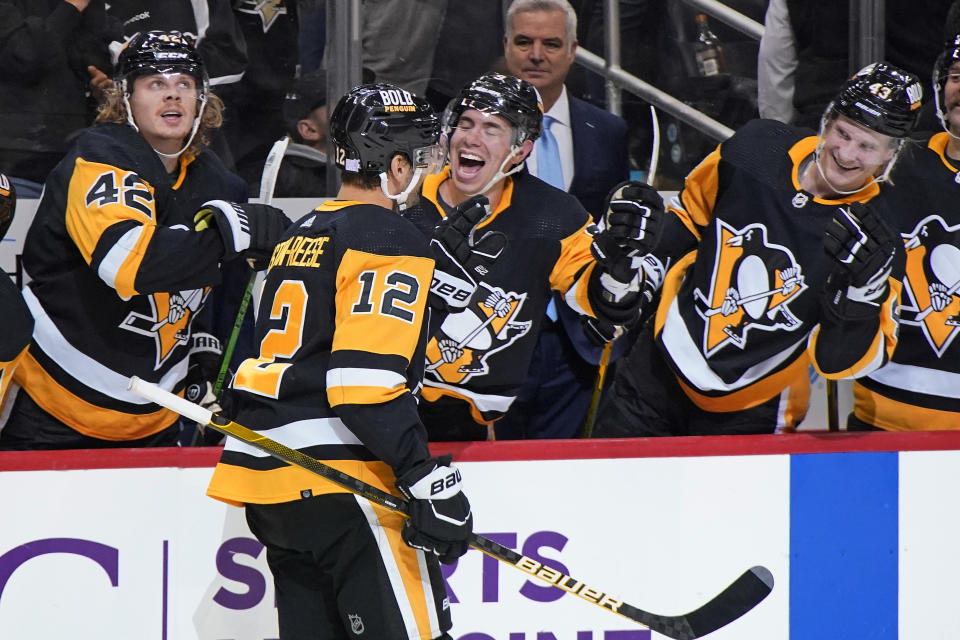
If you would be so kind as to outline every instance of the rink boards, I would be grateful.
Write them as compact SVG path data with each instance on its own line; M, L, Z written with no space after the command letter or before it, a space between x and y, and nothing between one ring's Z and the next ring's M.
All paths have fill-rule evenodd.
M481 443L437 449L454 452L461 465L476 519L476 531L642 609L661 614L682 613L705 603L745 569L760 564L770 568L777 582L771 595L748 615L707 637L718 640L837 639L934 640L960 636L957 535L960 530L960 509L953 495L960 482L960 434L840 434L612 441ZM277 637L271 584L263 550L247 530L241 511L203 496L217 453L211 449L0 454L0 493L4 501L0 533L0 638L265 640ZM472 550L445 572L452 601L455 640L642 640L662 637L568 594L541 585L515 569Z

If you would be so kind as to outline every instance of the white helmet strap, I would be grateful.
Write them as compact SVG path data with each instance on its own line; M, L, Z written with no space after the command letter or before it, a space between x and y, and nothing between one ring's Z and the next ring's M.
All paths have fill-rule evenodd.
M386 197L396 202L398 211L405 210L408 197L417 186L425 170L423 167L416 167L410 180L406 187L400 192L396 194L390 194L387 173L382 171L379 175L381 190Z
M511 170L505 170L510 160L521 151L521 147L518 143L511 146L509 152L502 162L496 173L491 178L482 188L475 192L465 194L468 198L477 195L485 193L499 181L521 170L524 166L524 162L518 162Z

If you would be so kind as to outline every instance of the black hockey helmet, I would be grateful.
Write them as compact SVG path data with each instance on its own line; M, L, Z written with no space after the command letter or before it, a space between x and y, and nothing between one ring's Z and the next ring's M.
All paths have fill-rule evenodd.
M14 218L16 205L16 193L14 188L8 177L0 172L0 241L4 238Z
M919 119L923 91L920 81L916 76L885 62L877 62L864 67L845 83L837 96L827 109L826 117L829 121L834 113L838 113L871 130L892 137L901 138L910 134Z
M438 144L440 129L438 117L426 100L394 85L382 83L357 86L340 98L330 117L329 130L335 146L335 163L346 172L379 174L387 171L394 156L401 153L406 155L415 168L427 168L429 173L438 169L442 159Z
M543 107L538 92L531 83L513 76L496 73L487 73L465 86L451 102L444 113L443 130L448 139L464 111L468 109L475 109L484 113L500 115L514 126L515 136L514 144L520 145L527 140L535 140L541 135Z
M129 94L132 89L132 80L141 75L163 73L182 73L191 75L196 79L201 101L205 100L209 90L209 81L205 66L196 48L196 40L192 35L178 31L163 31L155 30L135 33L120 52L116 68L116 79L123 93Z
M944 128L949 130L949 123L947 117L947 109L945 103L945 93L944 89L951 66L960 61L960 32L944 43L944 47L934 65L932 81L936 102L937 114Z

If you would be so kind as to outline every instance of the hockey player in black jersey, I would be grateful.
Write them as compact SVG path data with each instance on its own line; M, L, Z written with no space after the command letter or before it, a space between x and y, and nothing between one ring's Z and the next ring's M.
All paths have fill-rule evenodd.
M2 414L5 400L13 377L13 372L24 355L29 344L33 325L33 319L23 300L19 291L11 279L4 274L0 274L0 315L3 319L3 330L0 334L0 414ZM2 242L15 217L16 201L16 190L6 175L0 173L0 242Z
M221 282L225 262L235 259L264 259L289 222L282 211L268 206L227 203L245 200L245 185L205 148L208 135L221 121L221 103L209 90L206 72L191 38L179 32L150 32L135 35L120 54L114 86L95 126L85 131L50 175L24 244L23 265L29 283L22 294L36 322L30 348L15 373L11 415L0 433L0 448L14 449L176 445L179 435L176 415L127 391L127 379L134 374L174 392L183 391L191 362L217 347L217 340L194 325L212 288ZM203 228L195 231L197 211Z
M899 340L890 362L883 367L854 382L854 407L847 423L848 429L877 428L898 431L936 429L960 429L960 344L955 341L960 331L960 214L956 211L960 197L960 33L946 42L933 70L933 92L943 131L926 135L919 145L911 145L893 172L894 181L881 195L892 212L891 221L903 241L906 262L900 311Z
M380 489L409 498L410 519L375 505L310 472L267 457L243 443L228 439L208 490L210 496L245 507L249 527L267 549L267 559L276 583L280 638L346 638L359 636L388 640L447 638L451 623L449 602L438 562L452 562L466 551L473 520L460 475L448 456L432 458L417 410L431 307L462 306L475 286L467 271L490 268L503 239L474 229L487 213L484 199L471 199L433 230L430 243L416 226L399 214L415 203L422 178L440 168L439 121L426 101L394 85L378 84L356 87L340 99L329 122L343 185L337 196L296 222L277 245L270 262L255 331L260 353L241 364L224 400L232 419Z
M867 66L847 81L824 115L819 135L774 121L757 120L745 125L690 172L677 198L669 205L662 240L653 255L666 272L654 321L640 336L626 358L619 360L614 379L601 400L594 434L605 436L765 433L796 428L808 408L810 365L830 379L864 376L888 360L896 342L901 267L899 241L883 219L890 214L877 196L917 119L922 92L918 79L884 62Z
M424 219L418 223L427 230L439 218L480 193L490 201L491 214L479 228L504 234L508 243L494 266L473 274L479 285L463 309L448 316L427 345L427 369L420 412L432 440L482 440L493 436L493 422L507 411L526 375L552 290L563 293L567 304L581 315L598 317L617 326L631 323L637 316L644 274L632 256L642 254L635 245L641 228L647 225L647 243L653 246L654 218L663 214L662 206L624 206L613 226L606 220L602 231L591 227L591 217L574 197L528 174L524 163L541 131L542 109L534 86L513 76L487 74L467 85L448 107L443 125L450 165L441 174L428 176L422 190ZM621 195L634 193L634 186L620 190Z

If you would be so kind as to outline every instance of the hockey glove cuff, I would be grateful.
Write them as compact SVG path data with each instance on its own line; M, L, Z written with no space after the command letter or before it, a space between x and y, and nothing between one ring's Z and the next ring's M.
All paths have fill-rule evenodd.
M630 325L638 317L643 298L641 288L644 282L642 259L635 250L629 250L619 246L607 231L594 234L591 252L598 263L591 275L588 285L588 297L595 312L605 320L617 325Z
M448 455L428 459L402 474L396 481L396 487L408 500L408 519L404 524L401 534L404 541L409 546L437 555L442 563L448 564L453 562L467 551L473 524L469 502L462 492L462 478L459 470L451 465L452 457Z
M201 231L215 225L225 248L224 261L239 256L249 259L256 270L261 270L266 268L275 246L291 222L282 210L268 205L248 203L243 204L228 202L221 200L212 200L203 204L194 217L195 230Z

